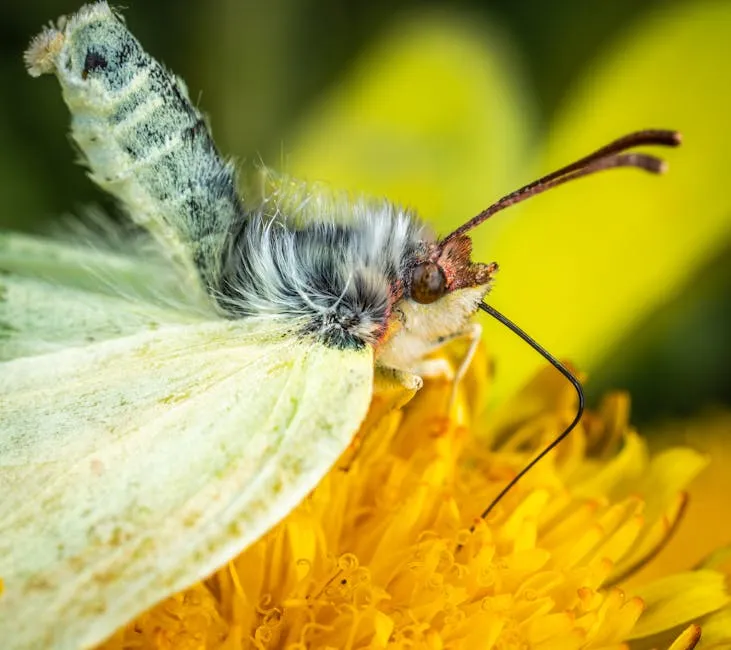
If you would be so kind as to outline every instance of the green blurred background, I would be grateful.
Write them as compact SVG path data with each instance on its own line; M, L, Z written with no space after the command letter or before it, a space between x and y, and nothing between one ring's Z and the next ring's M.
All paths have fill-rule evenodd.
M128 24L147 48L186 80L192 95L210 116L222 151L240 158L261 159L276 167L300 141L298 125L317 111L325 96L340 89L363 56L378 40L418 14L453 16L472 26L503 53L508 76L515 76L526 129L515 149L530 149L546 135L571 88L619 38L650 15L690 6L695 0L615 0L611 2L478 0L442 2L339 0L212 1L128 0L124 11ZM689 281L641 317L592 371L591 395L618 386L632 391L635 421L639 423L694 414L713 406L731 404L729 317L731 313L731 258L726 239L695 268ZM25 74L20 57L30 37L48 20L77 8L72 1L36 0L32 3L4 2L0 8L0 75L3 89L0 109L0 176L2 183L1 223L24 229L41 229L46 221L89 204L113 205L90 184L76 164L66 136L68 116L55 83L33 80ZM515 184L530 180L536 169L518 168L484 193L485 205ZM562 319L560 303L555 312L522 324L541 341L541 319ZM573 224L590 240L596 227L588 205L584 221ZM553 255L550 241L544 249L533 252L537 261ZM596 287L610 299L612 287ZM636 124L636 128L681 124ZM571 149L564 160L586 151ZM567 327L581 329L581 323L570 322ZM682 164L682 157L675 155L673 165ZM646 258L651 265L654 252L649 250Z

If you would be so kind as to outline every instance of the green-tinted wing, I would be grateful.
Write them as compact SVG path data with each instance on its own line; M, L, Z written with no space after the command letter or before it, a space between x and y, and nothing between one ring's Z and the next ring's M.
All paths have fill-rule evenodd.
M74 243L34 237L13 233L0 233L0 360L51 352L70 346L77 346L157 328L166 323L183 323L210 318L213 313L211 306L203 303L197 306L183 291L184 286L175 268L155 254L154 249L119 252L94 246L82 242Z
M221 322L174 326L49 354L13 360L0 365L0 574L5 584L0 600L0 637L6 650L90 648L153 603L205 577L263 534L302 500L345 450L366 412L372 391L372 351L339 351L253 323Z

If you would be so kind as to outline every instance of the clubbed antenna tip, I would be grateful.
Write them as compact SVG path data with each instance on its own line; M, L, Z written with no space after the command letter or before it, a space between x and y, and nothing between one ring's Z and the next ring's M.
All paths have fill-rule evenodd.
M461 226L442 240L442 245L479 225L496 213L506 208L567 182L605 170L624 167L631 167L658 174L666 172L668 167L665 161L653 155L628 151L639 146L659 146L676 147L682 143L682 136L678 131L659 129L647 129L628 134L609 143L590 154L503 197Z

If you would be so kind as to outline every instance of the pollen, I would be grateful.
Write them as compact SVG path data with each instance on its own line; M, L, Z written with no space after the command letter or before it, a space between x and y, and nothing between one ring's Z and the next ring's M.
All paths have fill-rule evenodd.
M597 409L589 412L569 439L530 472L483 521L479 516L501 488L573 418L572 389L548 368L502 408L484 410L490 380L483 350L450 406L451 387L448 381L429 380L415 396L385 381L378 385L369 415L353 446L304 502L270 532L205 581L171 597L133 621L100 647L105 650L160 649L202 650L339 648L523 649L625 648L628 641L642 636L643 646L688 650L697 644L701 630L693 621L723 608L729 597L709 571L676 576L672 591L650 587L643 593L627 593L621 582L653 559L680 521L684 502L682 482L661 458L653 458L628 423L628 398L622 394L609 395ZM679 596L686 590L704 600L704 608ZM693 451L676 449L676 459Z

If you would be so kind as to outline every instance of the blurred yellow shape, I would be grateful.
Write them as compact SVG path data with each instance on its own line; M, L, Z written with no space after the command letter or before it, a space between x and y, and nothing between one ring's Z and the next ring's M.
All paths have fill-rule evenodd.
M678 444L689 445L703 452L709 460L707 468L688 483L688 504L680 527L658 558L625 584L630 588L669 573L703 565L722 570L731 577L731 552L711 554L718 549L731 547L731 507L729 503L729 468L731 464L731 413L719 412L684 422L676 422L661 427L649 436L656 446L665 446ZM674 474L682 475L687 467L685 463L676 465ZM676 451L663 451L656 459L673 455Z
M731 166L731 129L727 128L731 107L731 3L698 2L667 9L635 25L631 32L616 41L586 73L566 103L549 135L542 170L552 169L625 132L651 126L680 129L685 139L680 150L661 153L671 163L668 175L659 179L629 170L612 172L582 181L535 200L489 247L490 255L502 261L504 270L495 302L560 355L576 361L583 368L593 368L645 316L693 280L693 272L703 261L721 250L731 234L731 199L725 188ZM507 370L516 382L527 368L512 364L517 355L506 349L512 365ZM480 233L480 251L487 250L486 233ZM529 366L540 362L529 357Z
M730 602L725 577L717 572L700 570L667 576L649 584L638 588L634 592L643 600L646 609L631 633L631 638L639 638L659 633L676 625L696 620L700 617L718 610Z
M286 171L296 177L328 183L337 188L386 196L397 202L417 208L423 217L446 231L480 210L493 197L516 181L518 164L523 157L530 132L530 105L515 81L520 76L507 49L503 35L447 12L421 12L398 22L362 56L348 77L318 104L287 144L288 155Z

